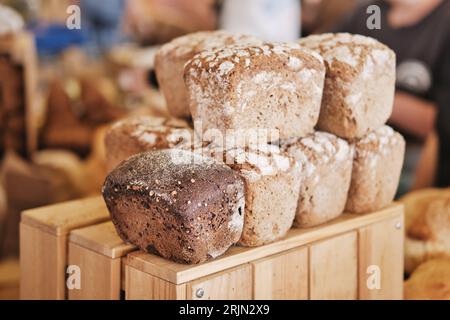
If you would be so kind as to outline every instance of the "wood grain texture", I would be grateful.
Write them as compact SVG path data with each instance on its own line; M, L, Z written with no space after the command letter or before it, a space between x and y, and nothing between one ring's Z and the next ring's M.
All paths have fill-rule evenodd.
M253 262L254 294L254 299L259 300L305 300L309 298L308 259L308 250L305 246L301 248L296 249Z
M373 300L377 299L390 300L399 300L403 299L403 264L404 260L403 256L404 240L403 215L399 215L397 218L391 219L368 226L360 229L359 234L359 298ZM373 277L379 277L379 279Z
M25 211L22 214L22 222L40 229L54 235L63 235L68 234L71 230L107 221L110 219L109 213L103 200L102 197L95 197L85 199L67 202L63 203Z
M357 237L357 232L351 232L343 235L339 236L313 244L310 248L310 298L313 300L336 300L356 300L358 296Z
M113 259L122 257L135 250L136 250L134 246L126 243L121 239L117 233L113 223L110 221L106 222L79 229L74 230L70 233L69 242L76 244Z
M32 300L61 300L65 299L65 274L66 252L66 246L67 236L56 236L43 231L23 223L20 223L20 251L21 255L20 260L21 275L20 286L20 295L21 299Z
M126 281L125 288L126 300L186 300L186 284L176 285L143 272L127 265L125 270L126 274Z
M69 300L119 300L121 287L121 259L117 258L113 259L75 244L69 242L68 261L68 265L75 265L79 267L81 272L81 280L80 278L81 289L68 290L68 296Z
M249 263L245 265L229 270L193 281L186 285L187 291L187 300L249 300L253 299L253 290L252 285L253 281L252 272L252 267ZM201 297L196 294L200 291L204 292Z
M345 214L335 220L323 225L317 227L305 229L291 229L285 238L279 241L264 246L253 248L248 248L235 246L229 249L227 253L217 259L198 265L190 265L178 264L154 255L149 254L142 252L134 252L128 255L127 260L127 264L154 276L176 284L184 283L250 262L268 257L275 254L306 245L340 234L358 229L365 226L392 218L394 218L403 212L403 206L398 204L393 204L387 208L374 213L363 215L359 215Z

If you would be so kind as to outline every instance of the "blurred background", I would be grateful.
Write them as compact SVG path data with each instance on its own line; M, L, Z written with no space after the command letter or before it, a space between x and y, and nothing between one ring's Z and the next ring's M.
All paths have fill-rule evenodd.
M425 188L450 187L450 0L245 0L32 0L0 0L0 119L0 262L0 298L18 298L18 224L23 210L58 202L99 194L106 172L104 164L103 137L108 125L125 116L137 114L169 117L153 71L153 57L158 46L184 34L202 30L222 29L254 35L268 41L292 41L311 34L329 32L349 32L371 36L390 46L397 54L397 89L394 110L390 123L407 138L407 153L398 196ZM366 22L374 11L367 11L374 3L379 9L380 28L370 28ZM23 30L8 31L15 23L15 18L5 6L13 8L24 21Z

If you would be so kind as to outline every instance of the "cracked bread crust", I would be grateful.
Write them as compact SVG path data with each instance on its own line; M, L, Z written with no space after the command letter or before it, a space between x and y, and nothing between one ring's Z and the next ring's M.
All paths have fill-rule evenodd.
M280 133L273 140L302 137L313 132L318 119L323 88L325 72L322 58L317 54L296 44L274 44L266 43L259 46L231 46L215 50L204 51L190 60L185 66L185 78L190 106L196 132L200 134L211 129L219 130L224 137L234 130L257 129L276 130ZM201 127L195 124L201 122Z
M132 157L120 165L107 177L103 190L103 195L113 221L119 234L124 241L131 243L148 252L157 253L163 257L180 263L195 264L220 256L232 245L238 241L242 232L245 202L244 197L244 185L238 174L223 164L219 164L212 159L181 150L164 150L145 153Z
M114 169L117 165L131 156L142 152L172 148L181 148L188 149L193 143L194 139L192 130L185 121L176 119L169 119L153 117L133 117L116 122L108 131L105 137L106 159L108 171Z
M352 177L346 209L348 212L360 214L377 211L389 205L394 199L398 186L405 153L405 140L401 135L388 126L384 126L370 133L363 138L354 142L355 150L355 156L353 166Z
M360 138L385 124L391 114L394 100L396 59L395 54L391 49L372 38L344 33L313 35L299 40L300 45L316 51L324 57L326 68L326 76L321 111L318 123L318 128L347 139Z
M191 116L187 99L185 85L183 77L185 64L195 55L205 50L217 49L224 46L236 44L259 44L261 41L251 36L231 34L225 31L204 31L186 35L175 39L168 43L162 46L156 54L155 61L155 67L158 80L162 91L166 99L168 110L174 117L185 118L190 118Z
M303 168L302 177L302 181L296 216L294 223L295 227L303 228L316 226L324 223L336 218L342 214L345 208L351 179L354 150L346 141L331 134L321 132L318 132L306 138L284 143L283 148L293 157L300 162Z

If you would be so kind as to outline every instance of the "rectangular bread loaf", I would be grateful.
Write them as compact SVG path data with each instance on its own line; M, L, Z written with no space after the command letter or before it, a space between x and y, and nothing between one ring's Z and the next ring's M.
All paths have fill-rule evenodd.
M216 49L227 45L238 44L258 44L262 41L250 36L240 35L234 35L224 31L204 31L190 34L177 38L162 46L156 54L155 61L155 66L158 82L163 93L166 99L168 109L172 116L182 118L190 118L191 114L189 108L183 76L184 74L184 67L187 61L197 54L205 50Z
M385 124L392 112L394 96L396 73L396 57L394 52L386 46L372 38L344 33L333 34L314 35L301 39L299 43L303 46L316 51L324 57L326 68L326 77L320 117L318 123L318 128L323 131L327 131L343 138L360 138Z
M267 244L283 238L292 226L296 211L301 181L301 168L299 163L275 145L259 145L242 148L237 148L224 151L219 148L215 149L211 148L204 149L203 152L219 161L223 161L240 175L244 182L245 188L245 209L243 233L238 244L251 247Z
M322 58L317 54L296 44L266 44L259 46L231 46L216 50L205 51L197 55L186 64L185 77L190 107L194 122L195 131L206 136L208 131L213 130L219 131L226 139L236 134L242 135L247 129L254 133L260 130L275 131L279 134L258 138L260 142L268 142L295 137L303 137L313 132L319 115L325 72Z
M302 165L302 181L296 216L294 226L299 227L312 227L329 221L337 217L343 213L347 200L348 192L350 185L353 161L353 149L345 140L338 138L334 135L322 132L317 132L310 136L297 140L284 143L283 148Z
M103 188L103 195L116 229L123 240L135 245L146 252L157 253L163 257L181 263L195 264L218 257L239 240L242 232L244 207L244 185L239 175L224 164L219 164L212 159L195 154L189 151L169 149L138 154L123 162L108 175Z
M184 120L170 119L142 116L144 117L133 117L122 120L114 124L107 132L105 138L106 159L108 171L114 169L117 165L131 156L148 151L174 148L189 149L194 142L193 131Z
M405 153L405 140L401 135L388 126L384 126L366 135L363 139L361 139L355 142L355 155L353 167L352 178L346 208L347 211L353 213L367 213L376 211L390 204L394 199L398 186Z

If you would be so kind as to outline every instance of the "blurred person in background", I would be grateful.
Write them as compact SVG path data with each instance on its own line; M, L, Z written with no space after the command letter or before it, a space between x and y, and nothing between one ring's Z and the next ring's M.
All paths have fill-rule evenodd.
M414 181L418 162L424 142L436 128L439 140L439 147L438 169L433 184L440 186L450 186L450 154L449 150L450 132L450 65L450 0L379 0L364 4L357 9L332 31L339 32L348 32L373 37L393 49L397 56L397 90L390 124L402 133L407 141L407 148L404 168L400 185L400 193L404 193L410 189ZM367 26L369 15L366 11L369 5L377 5L381 10L381 29L370 30Z
M367 2L371 0L302 0L302 19L301 17L302 25L302 36L306 36L313 34L322 33L328 31L345 16L355 8L355 6L360 5L363 1Z
M275 41L279 42L286 41L295 41L300 37L301 27L301 0L224 0L219 2L221 9L220 28L231 32L242 33L255 36L266 41Z

